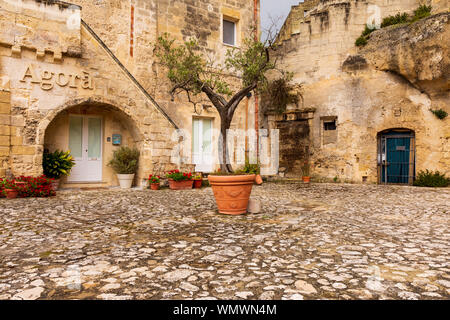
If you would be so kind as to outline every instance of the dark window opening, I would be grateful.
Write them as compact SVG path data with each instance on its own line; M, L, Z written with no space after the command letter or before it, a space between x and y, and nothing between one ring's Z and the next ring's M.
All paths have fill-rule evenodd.
M337 127L335 119L334 121L332 121L324 122L324 130L326 131L330 131L337 130Z

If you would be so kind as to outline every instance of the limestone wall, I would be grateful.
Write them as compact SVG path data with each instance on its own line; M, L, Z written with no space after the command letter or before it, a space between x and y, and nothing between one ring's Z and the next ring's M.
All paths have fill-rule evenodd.
M169 93L171 88L164 69L156 63L153 46L159 36L166 32L179 41L187 40L192 37L196 38L201 46L207 53L208 57L218 63L223 63L225 55L230 46L223 44L222 33L222 16L238 20L237 29L238 46L244 38L253 36L254 16L254 0L227 1L219 0L198 1L184 0L134 0L130 1L100 0L94 2L89 0L74 0L73 2L82 6L81 16L88 23L120 60L177 124L181 128L188 134L185 149L190 148L191 144L190 138L192 131L192 118L197 117L212 118L216 130L220 129L220 120L219 115L214 108L210 108L211 104L205 95L196 99L199 103L195 110L184 95L178 96L173 102ZM247 101L243 101L236 112L232 128L249 129L255 128L255 99L251 98ZM230 75L230 80L237 87L240 83L240 79L234 75ZM259 18L259 0L256 14ZM203 109L202 105L207 105L209 108Z
M433 13L441 13L411 25L387 28L373 33L367 47L359 49L353 45L374 12L372 5L378 5L382 17L400 12L411 12L424 2L416 1L333 1L321 1L307 13L296 32L286 35L288 28L294 22L286 22L282 33L281 54L280 61L285 69L294 72L294 83L301 86L299 104L294 108L300 111L308 109L315 111L310 134L310 157L313 174L317 180L332 180L337 177L340 181L378 183L377 160L377 136L380 131L396 128L406 128L414 131L416 138L416 172L426 169L437 170L450 174L449 144L450 134L450 119L439 120L429 110L441 108L450 113L448 50L449 39L448 6L433 1ZM337 129L335 142L324 143L324 119L336 118Z
M11 134L10 149L2 145L1 152L3 170L5 159L9 161L7 167L13 176L42 174L42 156L47 128L60 113L75 106L86 105L106 110L112 108L132 123L134 132L134 142L141 150L141 163L138 175L138 183L150 173L175 168L175 162L171 157L175 142L171 140L175 127L158 108L131 79L98 41L88 29L82 26L80 32L82 58L63 54L63 59L55 59L53 51L45 51L44 55L37 54L39 49L27 46L20 46L16 49L8 43L0 43L0 75L3 83L9 83L11 112L9 117L7 109L2 107L1 123L2 132L7 133L9 127ZM2 106L7 106L8 93L3 89L1 90ZM45 25L45 19L40 23Z

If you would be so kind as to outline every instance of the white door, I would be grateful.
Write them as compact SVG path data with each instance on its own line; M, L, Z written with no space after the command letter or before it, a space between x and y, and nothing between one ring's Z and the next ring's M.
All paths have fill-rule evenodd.
M201 119L193 118L193 133L192 137L193 143L192 142L193 148L192 154L193 162L196 166L195 170L198 172L208 173L213 171L212 141L212 119Z
M102 182L102 120L100 117L92 116L69 116L69 148L73 157L74 157L76 164L73 168L68 179L69 182Z

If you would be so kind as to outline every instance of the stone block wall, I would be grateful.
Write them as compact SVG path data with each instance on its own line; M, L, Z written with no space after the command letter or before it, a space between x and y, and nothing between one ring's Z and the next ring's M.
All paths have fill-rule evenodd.
M0 91L0 178L5 178L10 167L9 163L11 148L10 149L11 143L11 125L10 121L11 107L10 98L11 100L11 95L9 89L5 88L1 88Z
M294 84L301 87L301 98L297 110L314 109L315 113L310 126L310 158L316 180L332 181L336 176L340 181L378 183L377 152L377 134L387 129L402 128L414 131L416 138L416 172L427 169L440 171L450 175L449 148L449 118L440 121L429 110L441 108L449 112L448 70L449 44L448 4L443 6L441 1L415 1L411 0L381 1L348 1L333 0L318 2L301 21L298 31L288 28L295 22L287 21L281 34L280 62L283 68L294 73ZM376 11L380 10L381 18L401 12L411 12L424 3L433 5L433 16L410 25L391 27L374 32L366 48L358 49L354 42ZM337 131L333 141L328 141L323 128L323 119L336 119Z

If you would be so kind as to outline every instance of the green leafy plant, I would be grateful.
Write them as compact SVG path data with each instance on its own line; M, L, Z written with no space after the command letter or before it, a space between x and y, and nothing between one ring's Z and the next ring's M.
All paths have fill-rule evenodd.
M414 23L415 22L431 15L432 6L422 5L415 10L414 11L412 17L406 13L399 13L384 18L381 24L381 28L383 28L394 25ZM366 24L365 28L360 37L356 38L355 45L359 47L364 46L367 44L370 34L376 30L376 28L369 28L367 24Z
M114 171L118 174L135 174L138 170L140 154L136 148L131 148L123 146L116 150L113 154L113 158L109 161L108 165L113 168Z
M252 164L248 161L247 160L244 166L241 170L241 172L243 172L247 174L256 174L256 175L260 174L260 166L258 163L254 164Z
M414 15L413 16L410 20L411 23L422 19L427 17L431 15L432 6L422 5L421 5L414 11Z
M393 25L401 24L410 22L409 21L409 15L406 13L397 13L396 15L390 16L384 18L381 24L381 28L384 28Z
M74 160L70 153L70 150L65 152L64 151L56 150L54 153L45 152L43 158L43 165L44 175L49 178L59 179L63 176L69 175L71 170L75 164Z
M194 173L193 180L202 180L203 178L201 173L196 173L195 175Z
M365 36L361 36L357 38L355 42L355 45L359 47L361 46L365 46L367 43L367 38Z
M445 119L448 115L448 114L445 110L441 109L434 110L430 109L430 110L437 118L441 120Z
M149 183L152 184L159 184L160 182L161 177L160 176L150 175L149 178Z
M171 170L173 171L169 171L166 175L167 178L176 181L186 181L193 180L192 176L193 176L191 172L181 172L178 170Z
M290 83L292 79L293 75L291 74L287 74L286 77L270 81L260 90L263 96L264 105L266 109L275 111L280 114L286 111L286 107L290 104L298 104L299 98L297 94L292 93L294 88Z
M414 186L423 187L448 187L450 184L450 178L445 177L445 174L442 174L438 171L434 172L427 169L426 171L420 171L417 176L415 181L414 182Z
M167 33L158 38L155 47L155 54L161 65L165 67L167 77L171 83L170 93L173 100L176 94L184 92L187 97L188 101L192 103L195 109L197 105L203 105L204 98L200 95L206 96L217 110L221 121L220 127L221 137L219 141L219 153L222 172L233 172L228 156L228 144L222 142L227 141L227 132L230 128L235 112L243 99L250 96L254 92L266 86L268 81L266 77L267 72L275 69L275 65L270 56L275 46L271 40L263 42L254 39L253 35L243 40L240 47L229 49L226 54L224 63L219 63L215 60L208 57L208 52L202 49L196 40L191 40L181 43L177 43ZM236 79L233 75L238 75L241 81L240 85L236 86Z

